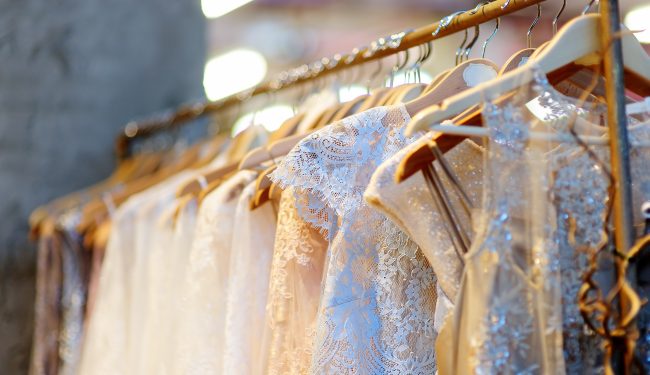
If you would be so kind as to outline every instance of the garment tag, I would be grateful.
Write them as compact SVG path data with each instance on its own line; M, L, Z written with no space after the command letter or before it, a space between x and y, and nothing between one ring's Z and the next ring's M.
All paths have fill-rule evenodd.
M481 64L470 64L463 72L463 77L468 87L473 87L479 84L495 78L497 77L497 73L492 67Z

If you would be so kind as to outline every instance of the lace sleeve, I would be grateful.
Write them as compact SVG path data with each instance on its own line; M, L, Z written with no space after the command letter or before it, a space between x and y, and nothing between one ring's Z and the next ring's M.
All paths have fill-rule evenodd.
M383 155L390 155L403 147L407 143L402 133L403 125L409 118L404 108L400 107L378 107L346 118L330 125L306 137L286 156L270 177L277 184L282 187L293 186L296 190L298 211L306 221L323 232L332 232L337 222L337 218L359 207L363 201L363 194L369 182L372 172L384 159Z

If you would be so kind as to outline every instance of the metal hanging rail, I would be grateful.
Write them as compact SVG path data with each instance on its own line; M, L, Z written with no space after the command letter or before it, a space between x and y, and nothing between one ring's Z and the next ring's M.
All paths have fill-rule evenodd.
M631 184L630 149L625 102L624 64L623 60L622 43L620 36L621 28L621 21L618 0L612 0L600 1L601 27L601 34L604 56L605 93L608 110L607 119L609 130L611 161L611 169L613 177L614 187L613 215L614 219L614 236L616 252L619 256L615 256L616 268L616 279L625 279L635 289L636 274L635 263L628 261L628 254L635 241L632 194ZM616 300L618 307L618 325L624 336L614 338L612 359L614 371L618 374L631 374L634 354L632 348L627 344L630 339L634 340L635 323L634 319L626 327L622 317L629 309L631 302L623 292Z
M162 118L128 123L118 138L116 144L116 150L118 157L122 158L128 155L131 142L136 139L148 137L161 131L172 129L199 117L213 113L243 102L253 96L275 92L321 78L327 75L383 58L473 27L545 1L546 0L498 0L484 4L473 9L450 15L435 23L407 32L398 33L376 40L368 46L355 49L349 54L338 54L330 58L324 58L311 64L306 64L279 74L276 78L265 82L253 88L218 101L200 103L182 106L175 112Z

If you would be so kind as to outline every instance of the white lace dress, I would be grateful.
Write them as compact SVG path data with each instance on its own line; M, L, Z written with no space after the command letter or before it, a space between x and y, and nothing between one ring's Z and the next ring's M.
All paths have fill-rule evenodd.
M434 353L435 333L433 325L436 300L436 277L418 247L391 221L364 203L362 196L375 169L384 161L409 143L403 135L403 128L409 117L403 106L375 108L352 116L328 126L302 140L284 159L271 178L282 187L294 186L299 194L298 210L305 219L316 227L329 233L330 241L312 359L312 372L319 374L339 374L343 373L372 374L394 373L429 374L435 372L435 357Z
M233 234L236 223L234 219L238 200L243 188L255 178L255 173L244 171L235 175L205 197L198 211L193 241L190 249L184 249L189 255L188 265L183 285L184 292L180 299L180 326L177 334L175 374L220 374L223 366L224 335L226 310L226 299L229 276L229 264Z
M274 375L286 374L290 375L309 374L311 362L314 331L320 298L320 294L327 249L327 242L319 232L303 220L297 211L295 192L290 186L282 194L279 207L277 225L269 287L264 338L265 346L269 351L268 365L256 373L264 373Z
M436 306L434 325L437 336L436 353L437 366L441 374L448 374L452 359L452 343L449 337L451 327L449 320L452 316L453 304L456 300L463 270L462 255L451 239L450 226L441 213L423 176L420 172L400 183L395 182L395 175L399 164L410 152L431 140L434 134L428 133L409 145L382 164L376 170L364 195L365 200L373 207L388 217L402 229L419 246L435 273L438 283L438 298ZM444 154L446 159L475 208L480 206L483 178L483 149L471 140L466 140ZM472 237L471 219L468 212L464 209L457 195L449 193L450 203L458 215L462 229ZM435 167L442 179L443 185L447 192L452 192L451 183L441 170L440 163L434 162Z
M250 210L250 202L255 192L255 181L246 186L239 197L235 215L228 275L229 279L226 299L220 303L226 306L225 329L223 344L223 374L257 374L254 367L267 361L268 348L264 346L262 335L265 319L269 280L276 227L276 213L274 205L270 203L261 206L254 210Z

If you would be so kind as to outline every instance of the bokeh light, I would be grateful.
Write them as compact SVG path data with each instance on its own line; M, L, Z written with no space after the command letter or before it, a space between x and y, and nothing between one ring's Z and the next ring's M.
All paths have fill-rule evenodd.
M267 74L267 63L265 58L257 51L246 49L237 49L215 57L208 61L205 67L203 83L206 94L209 99L214 101L236 93L254 86L261 82Z

